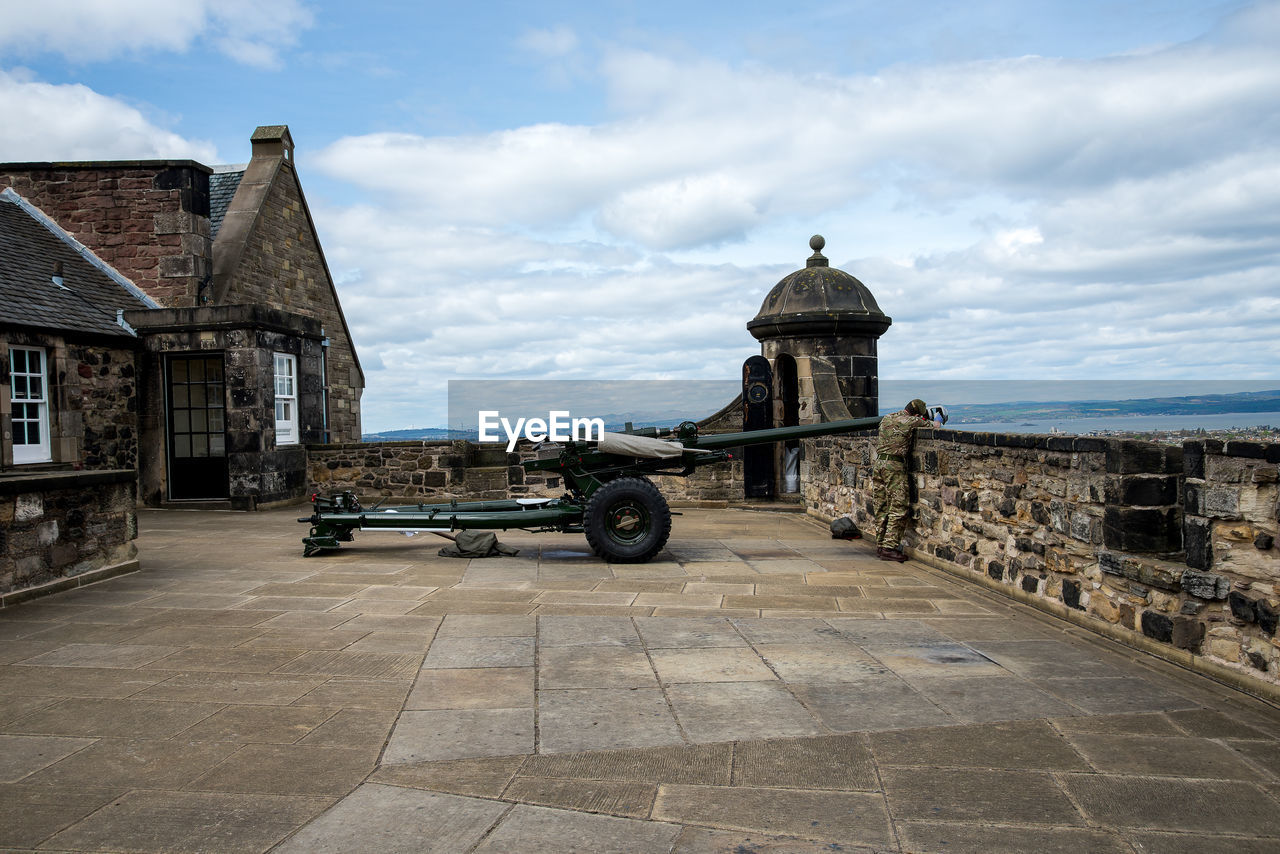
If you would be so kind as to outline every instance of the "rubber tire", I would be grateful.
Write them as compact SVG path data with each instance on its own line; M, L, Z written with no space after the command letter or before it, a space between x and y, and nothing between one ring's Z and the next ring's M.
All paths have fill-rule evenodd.
M637 477L623 477L606 483L593 494L585 510L583 524L587 541L595 553L608 561L618 563L638 563L648 561L666 545L671 529L671 513L666 500L659 491L648 479ZM609 520L616 511L628 506L641 510L648 518L648 523L637 537L631 538L617 535L610 528Z

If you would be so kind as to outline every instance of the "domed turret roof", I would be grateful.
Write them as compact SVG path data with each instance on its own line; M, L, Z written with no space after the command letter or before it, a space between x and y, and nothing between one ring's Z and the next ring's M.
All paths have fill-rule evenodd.
M809 242L815 253L807 259L806 267L790 274L779 281L766 297L756 317L747 324L748 331L757 339L838 334L880 337L892 322L879 308L873 295L863 283L849 273L830 266L827 258L820 253L826 242L821 235L814 235Z

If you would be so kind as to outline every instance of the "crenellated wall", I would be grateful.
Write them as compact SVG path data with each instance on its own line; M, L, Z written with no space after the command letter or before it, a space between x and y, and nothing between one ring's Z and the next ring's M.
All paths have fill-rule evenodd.
M913 554L939 566L1060 612L1070 610L1090 621L1272 683L1280 682L1280 647L1275 636L1280 576L1280 552L1275 547L1278 512L1276 475L1280 446L1240 443L1190 442L1183 448L1127 440L921 430L913 454L913 523L906 542ZM801 474L807 510L823 519L850 513L866 531L874 530L870 501L874 435L807 439Z

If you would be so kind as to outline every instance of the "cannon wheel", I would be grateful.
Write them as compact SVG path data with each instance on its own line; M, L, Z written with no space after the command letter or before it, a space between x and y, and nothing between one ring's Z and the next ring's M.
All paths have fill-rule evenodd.
M671 513L666 500L650 481L635 476L611 480L595 491L587 505L583 523L587 540L595 553L611 562L634 563L648 561L665 546L671 530Z

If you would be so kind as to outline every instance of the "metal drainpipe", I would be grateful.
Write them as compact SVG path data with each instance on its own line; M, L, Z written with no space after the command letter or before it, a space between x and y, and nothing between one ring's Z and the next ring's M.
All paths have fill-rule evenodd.
M322 437L325 444L330 443L328 409L329 401L327 383L327 350L331 343L329 338L324 335L323 327L321 329L322 339L321 343L322 347L320 362L322 406Z

